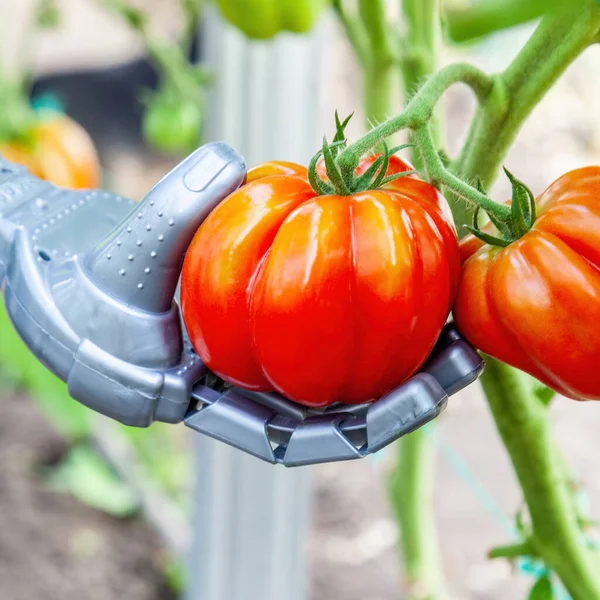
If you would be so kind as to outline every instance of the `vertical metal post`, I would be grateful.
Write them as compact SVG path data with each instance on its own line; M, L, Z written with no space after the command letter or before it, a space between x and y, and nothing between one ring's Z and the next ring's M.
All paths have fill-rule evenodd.
M269 465L239 451L203 436L198 436L196 443L196 464L197 486L193 544L190 560L190 576L187 600L304 600L307 596L307 565L306 552L310 499L310 473L307 468L287 469ZM251 42L223 22L214 11L208 9L204 25L204 58L217 77L207 112L207 140L224 139L243 154L250 165L269 159L293 160L306 164L319 145L321 104L319 99L324 38L322 29L302 38L284 34L270 42Z

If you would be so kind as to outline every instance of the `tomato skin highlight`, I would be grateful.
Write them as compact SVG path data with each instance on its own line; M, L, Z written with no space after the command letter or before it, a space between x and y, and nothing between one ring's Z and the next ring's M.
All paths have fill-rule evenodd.
M567 173L554 182L537 200L537 219L530 231L506 248L496 248L465 238L460 245L464 262L454 312L456 322L463 334L477 347L491 356L529 373L559 393L575 400L600 400L600 375L597 370L600 353L600 211L600 167L588 167Z
M76 122L60 113L43 118L28 132L31 137L31 145L15 142L0 142L0 152L7 160L26 166L33 175L62 187L77 189L97 188L100 184L100 164L94 144L86 131Z
M335 402L360 403L377 399L413 375L428 357L447 318L458 279L458 244L452 225L448 223L436 189L417 179L415 184L359 193L349 196L317 196L303 175L305 168L285 165L293 174L272 175L281 165L270 163L249 175L251 180L217 206L197 232L184 262L181 293L182 309L191 342L209 368L230 383L255 390L274 391L310 407L326 406Z

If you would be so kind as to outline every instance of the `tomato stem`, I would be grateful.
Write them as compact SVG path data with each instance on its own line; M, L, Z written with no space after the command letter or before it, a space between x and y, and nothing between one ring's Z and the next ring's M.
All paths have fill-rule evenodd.
M491 212L500 220L508 220L511 211L506 207L494 202L475 187L462 180L449 171L441 159L430 128L430 122L435 116L435 108L440 98L448 88L457 83L464 83L471 88L480 102L484 102L494 88L494 80L472 65L464 64L454 64L443 69L430 78L419 90L402 113L373 128L361 138L341 151L335 161L342 173L352 172L363 156L396 132L406 129L411 130L413 138L420 151L421 160L433 184L448 186L461 198L474 205L478 205ZM378 89L370 82L371 89Z

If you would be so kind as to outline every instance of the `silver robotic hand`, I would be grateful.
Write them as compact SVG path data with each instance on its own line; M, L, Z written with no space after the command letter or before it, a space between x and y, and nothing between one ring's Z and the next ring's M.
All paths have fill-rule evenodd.
M210 143L197 150L157 183L140 204L105 191L68 191L31 176L24 168L0 160L0 287L10 319L31 351L56 375L67 382L70 396L93 409L128 425L146 427L156 420L173 423L184 421L191 428L221 440L269 462L291 466L359 458L376 451L437 416L445 406L448 396L475 380L483 366L480 358L452 326L447 327L424 370L376 403L358 406L336 405L320 411L308 409L274 394L257 394L226 386L211 374L196 355L185 332L175 297L183 259L194 233L214 206L243 183L246 171L244 159L224 143Z

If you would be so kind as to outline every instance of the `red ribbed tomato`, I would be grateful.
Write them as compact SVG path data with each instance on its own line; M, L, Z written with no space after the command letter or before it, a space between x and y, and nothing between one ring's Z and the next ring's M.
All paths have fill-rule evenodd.
M552 184L537 201L537 219L529 231L505 248L486 245L473 236L467 236L461 243L461 255L464 261L454 315L459 328L473 344L491 356L529 373L556 391L574 399L600 399L600 377L597 370L600 358L600 167L589 167L567 173ZM497 233L492 226L487 225L487 233Z
M181 295L183 315L192 342L204 362L226 381L249 389L278 392L307 406L324 406L335 402L360 403L378 398L414 374L428 356L443 327L454 298L459 269L458 244L445 200L431 185L410 176L392 182L383 189L346 196L332 195L317 196L306 179L306 168L288 163L267 163L249 172L250 181L219 204L199 229L189 249L183 268ZM392 158L389 172L410 170L408 163ZM358 167L364 171L373 160L372 156Z

